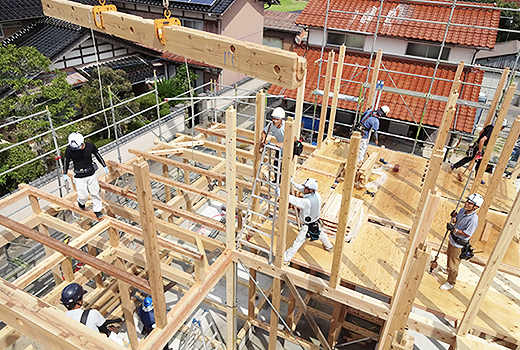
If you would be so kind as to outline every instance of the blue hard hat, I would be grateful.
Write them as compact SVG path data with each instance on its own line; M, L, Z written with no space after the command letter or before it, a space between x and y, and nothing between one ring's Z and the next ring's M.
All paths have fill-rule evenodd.
M152 306L153 305L153 301L151 297L150 298L149 296L145 298L143 302L143 307L147 308Z
M62 292L60 301L65 305L70 305L75 303L81 300L86 292L83 288L82 286L77 283L71 283L64 288Z

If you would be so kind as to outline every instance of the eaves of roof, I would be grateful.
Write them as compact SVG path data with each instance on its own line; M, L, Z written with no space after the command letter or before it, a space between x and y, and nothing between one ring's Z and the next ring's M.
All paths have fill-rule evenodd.
M42 8L41 0L0 0L0 21L18 20L34 18L42 17L44 16Z
M424 109L422 124L439 127L441 122L446 102L429 100L427 104L424 98L412 96L398 96L394 93L383 91L380 98L380 105L388 105L391 111L388 116L395 119L419 123ZM434 70L434 65L383 57L379 78L385 81L387 86L394 82L396 88L423 93L428 93ZM367 74L367 67L370 61L368 55L347 53L345 57L345 63L351 65L344 65L342 79L354 81L342 84L339 93L350 96L359 96L361 84L366 82ZM478 102L479 93L484 74L482 70L475 68L464 70L461 81L468 84L464 85L460 98L464 100ZM447 80L435 80L430 94L448 97L456 71L456 66L440 66L435 77ZM476 108L461 105L458 107L455 126L456 130L468 133L472 132ZM307 68L306 88L304 98L307 103L315 103L314 91L317 87L319 71L319 65L309 64ZM267 92L274 95L284 95L295 100L297 89L289 90L273 84ZM321 51L310 47L305 56L308 62L314 62L320 59ZM355 111L357 107L356 103L338 99L338 108L346 110ZM304 54L305 49L297 47L294 51L300 56ZM321 76L319 90L324 90L325 77ZM317 96L317 103L322 105L322 96ZM336 65L333 70L332 77L336 75ZM325 50L324 57L328 56L328 50ZM334 83L330 86L333 90ZM332 104L331 98L328 105ZM390 72L384 71L383 67Z
M222 15L231 5L235 0L217 0L210 6L206 5L196 4L185 2L174 1L170 0L169 3L169 9L174 10L184 10L198 12L210 13ZM135 4L149 6L163 7L163 4L161 0L118 0L118 2L130 3ZM90 5L97 5L99 1L95 0L72 0L74 1Z

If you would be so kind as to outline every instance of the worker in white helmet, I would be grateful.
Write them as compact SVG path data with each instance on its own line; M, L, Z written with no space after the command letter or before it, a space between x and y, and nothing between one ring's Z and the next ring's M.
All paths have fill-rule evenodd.
M371 132L373 131L375 139L375 144L378 145L378 136L377 132L379 129L380 123L379 118L386 115L390 112L390 108L386 105L376 110L369 109L363 113L362 119L359 124L360 130L363 134L360 145L358 156L358 163L364 160L367 150L370 139Z
M285 251L284 256L284 263L287 265L308 237L312 241L319 239L323 244L324 249L329 252L332 252L333 246L328 238L327 234L320 230L318 222L320 216L321 206L321 197L318 192L318 182L312 178L307 179L302 185L296 184L291 177L291 182L297 190L304 193L303 198L298 197L291 195L289 197L289 203L300 209L300 221L302 225L298 235L290 248Z
M78 206L83 210L86 209L85 205L88 199L89 192L92 197L93 210L99 220L103 216L102 209L102 203L100 195L100 187L95 173L97 169L97 165L93 161L92 156L94 155L98 161L104 168L104 172L108 175L108 168L95 145L88 142L84 142L84 138L80 133L74 132L68 136L69 144L65 152L65 164L63 177L66 183L68 180L68 175L67 173L70 161L73 161L74 176L73 180L76 186Z
M258 151L262 152L264 146L267 140L267 136L274 136L276 141L274 142L278 147L282 147L284 139L285 117L285 113L284 109L280 107L276 107L271 114L272 120L263 130L261 135L260 150Z
M479 194L475 193L468 196L468 197L463 207L459 211L458 213L451 213L455 218L455 223L449 222L446 229L450 231L447 253L447 269L440 268L440 271L448 274L447 282L440 286L441 290L451 290L455 285L459 267L461 260L461 256L462 248L468 245L471 237L478 227L478 216L475 211L482 206L484 198Z

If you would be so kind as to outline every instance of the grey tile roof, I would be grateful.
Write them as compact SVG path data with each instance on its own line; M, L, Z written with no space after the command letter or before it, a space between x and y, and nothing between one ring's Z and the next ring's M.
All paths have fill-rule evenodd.
M264 28L274 30L293 33L298 34L302 32L302 28L295 25L295 21L299 15L299 12L289 12L267 11L267 9L264 13Z
M154 77L154 67L143 59L140 55L125 56L127 57L118 58L100 63L100 68L101 70L106 67L116 70L118 69L123 70L127 74L126 78L133 84L139 83ZM93 79L97 79L96 66L97 65L93 64L79 69L78 70Z
M2 45L13 44L17 46L30 46L34 47L41 53L54 62L60 58L73 46L82 42L89 34L89 30L80 26L49 17L46 17L27 26L4 40Z
M200 12L219 14L223 14L235 0L216 0L211 6L170 0L169 3L169 8L177 10L186 10ZM162 0L118 0L119 2L130 3L148 6L155 6L162 7ZM98 0L74 0L74 1L90 5L96 5L99 3Z
M42 5L40 0L0 0L0 21L16 20L32 18L43 17Z

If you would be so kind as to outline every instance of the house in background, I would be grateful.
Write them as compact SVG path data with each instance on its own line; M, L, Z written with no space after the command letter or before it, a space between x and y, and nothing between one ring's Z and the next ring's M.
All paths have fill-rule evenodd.
M2 0L0 3L0 42L22 28L39 19L44 17L41 1L39 0Z
M294 23L300 14L299 12L286 12L270 11L266 10L264 14L264 31L263 44L272 47L292 51L297 44L301 41L302 33L305 31Z
M417 123L438 128L446 102L423 98L425 94L448 96L457 65L461 61L472 63L474 54L480 49L490 50L495 46L496 30L451 25L447 33L445 45L440 58L441 62L434 76L448 81L436 80L430 91L430 82L435 70L435 64L447 26L430 22L447 22L450 17L452 3L445 4L421 2L354 0L340 0L331 2L325 34L324 30L327 7L327 1L310 0L295 23L309 29L308 41L310 48L305 55L309 63L326 57L329 50L339 51L340 45L345 44L347 48L344 67L342 76L343 82L339 92L348 98L339 101L336 121L351 124L356 114L368 108L355 102L360 95L362 84L367 82L367 66L374 66L370 59L370 52L383 49L383 56L379 78L385 82L385 89L395 88L413 92L409 94L397 94L383 90L379 105L388 105L391 110L388 119L381 121L381 131L414 139L418 131ZM484 8L469 7L459 4L454 10L451 23L497 28L501 13L494 5L478 3ZM308 68L305 101L311 104L317 102L320 106L323 98L312 93L317 89L323 91L326 63L322 68L318 86L319 65L308 64ZM484 73L479 69L465 68L461 80L474 85L465 85L459 99L477 102ZM473 131L476 107L459 106L456 118L456 130L468 133ZM285 95L296 100L296 90L287 91L279 86L271 86L269 93ZM302 56L306 50L297 47L296 52ZM322 58L321 51L322 44L326 48ZM380 5L382 16L378 24ZM378 39L374 42L376 27ZM420 138L425 139L424 133Z

